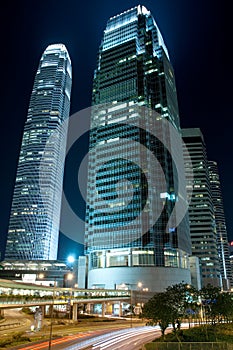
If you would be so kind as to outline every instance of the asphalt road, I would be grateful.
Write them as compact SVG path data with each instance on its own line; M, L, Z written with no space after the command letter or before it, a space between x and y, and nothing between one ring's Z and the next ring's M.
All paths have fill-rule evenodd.
M161 332L158 327L138 327L136 328L132 328L106 334L103 336L93 338L89 340L83 341L81 343L66 347L66 350L86 349L101 350L139 350L142 345L160 336ZM55 346L54 350L55 349L59 350Z
M57 338L52 340L51 349L54 350L59 350L63 349L70 350L79 350L83 349L88 350L118 350L116 349L125 350L139 350L142 345L160 336L161 332L158 327L136 327L132 328L106 332L102 331L101 334L99 331L85 332L75 334ZM48 349L48 341L42 341L37 343L18 346L10 349L33 350L39 350Z
M64 329L55 326L53 330L53 338L55 334L59 337L52 339L52 350L59 350L63 349L70 350L88 349L97 350L139 350L142 345L156 338L161 336L161 332L158 326L154 327L138 326L130 328L122 328L122 325L107 325L103 328L85 326L80 333L80 323L78 326L69 328L66 335L61 335L64 334ZM5 329L0 332L0 336L9 335L13 332L18 331L22 331L31 327L29 327L33 322L33 318L25 315L19 310L9 310L6 318L3 323L9 324L18 321L20 326L14 328L14 324L11 329ZM35 343L28 344L16 346L9 349L36 350L48 349L48 340L42 340ZM47 326L42 332L46 331L49 338L49 327ZM188 328L188 324L183 324L181 328ZM167 332L172 331L169 328Z
M0 337L12 334L13 333L22 331L22 332L28 329L30 329L31 324L35 323L34 322L33 317L28 315L27 315L20 310L22 309L6 309L8 310L4 310L4 320L1 320L0 325Z

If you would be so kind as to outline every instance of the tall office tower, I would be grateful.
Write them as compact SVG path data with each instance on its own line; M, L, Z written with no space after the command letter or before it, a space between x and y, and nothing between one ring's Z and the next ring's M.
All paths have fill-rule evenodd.
M167 121L180 136L179 118L174 73L163 39L152 15L145 7L140 5L109 19L100 46L97 67L94 76L89 156L86 222L85 235L85 252L88 257L88 287L119 288L125 285L129 288L135 289L140 280L140 286L155 291L160 291L170 285L184 281L190 284L190 271L188 267L188 255L191 246L188 223L185 217L179 227L168 223L178 199L177 171L174 164L169 146L182 157L181 136L178 149L172 148L172 139L162 120ZM157 220L154 215L161 204L165 205ZM161 185L163 177L166 179L164 187ZM156 167L155 157L161 166ZM145 150L150 150L150 156Z
M70 105L71 83L71 61L66 47L62 44L54 44L48 46L41 57L35 79L30 101L27 118L24 129L17 171L8 231L5 258L9 260L24 259L40 260L44 259L55 260L57 256L61 201L67 132Z
M217 242L218 252L220 264L220 270L223 290L229 290L231 285L233 288L233 280L231 272L230 257L227 232L225 218L221 188L220 180L219 175L217 163L214 161L208 161L208 165L211 191L214 208L215 219L217 235Z
M192 165L194 180L193 192L189 208L190 231L192 246L192 254L199 257L201 267L202 285L204 286L210 283L216 286L220 286L220 273L219 260L217 248L217 237L213 203L212 200L209 175L206 148L201 130L197 128L182 129L183 138L191 158L192 164L186 160L186 152L184 152L186 173L188 178L190 167Z

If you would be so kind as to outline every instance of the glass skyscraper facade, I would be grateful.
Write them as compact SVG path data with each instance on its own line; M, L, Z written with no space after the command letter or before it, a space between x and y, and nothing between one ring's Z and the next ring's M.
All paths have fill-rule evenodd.
M5 259L12 260L55 260L57 255L62 189L68 121L70 106L70 99L72 78L71 73L71 61L66 47L62 44L54 44L48 46L41 57L35 79L30 101L27 118L25 123L16 177L11 210L5 255Z
M212 199L214 207L215 221L216 225L217 237L217 246L219 258L220 265L220 269L222 284L222 288L225 290L229 290L233 285L233 280L231 270L230 259L230 255L228 243L227 229L226 226L225 217L221 187L220 179L219 175L218 166L215 161L208 161L208 166Z
M133 289L139 280L150 290L162 290L169 285L183 281L190 282L190 272L188 266L188 255L190 251L190 238L187 217L180 224L168 225L169 219L178 200L178 187L177 172L170 152L161 139L166 139L166 143L173 144L168 130L158 123L164 119L170 123L179 136L180 132L179 117L174 73L163 38L151 13L144 6L138 6L109 19L100 46L97 67L94 77L89 155L85 243L85 251L88 258L88 281L89 287L117 288L123 284L130 284ZM155 221L153 214L162 203L164 209ZM182 159L182 148L174 150ZM161 185L163 175L165 180L165 186ZM161 166L156 165L153 155ZM158 134L162 135L160 140ZM149 155L145 150L149 150Z
M205 286L209 283L215 286L220 286L221 284L219 259L217 247L217 236L214 206L212 198L211 187L206 148L203 136L199 128L191 128L182 130L183 139L186 145L188 151L188 154L191 158L191 162L186 160L187 152L184 152L186 173L188 184L188 178L190 171L190 167L192 167L194 180L192 197L189 207L190 230L192 246L192 255L199 257L202 281L202 286Z

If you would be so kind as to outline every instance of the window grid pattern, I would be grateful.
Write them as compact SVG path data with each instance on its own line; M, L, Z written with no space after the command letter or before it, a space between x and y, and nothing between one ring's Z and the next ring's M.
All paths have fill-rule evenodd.
M56 260L57 254L61 200L67 129L70 104L71 82L71 62L65 46L61 44L47 46L41 58L34 82L27 118L24 129L22 142L18 164L8 231L5 259L45 259Z
M217 248L217 236L214 210L211 191L206 148L203 137L199 129L182 129L183 138L190 156L192 164L187 163L186 153L184 153L186 173L187 175L187 185L188 183L189 170L192 166L194 178L194 183L192 196L189 208L190 234L191 234L192 250L193 255L198 256L200 260L202 279L203 286L210 283L220 286L220 270L218 253Z
M177 195L177 175L170 155L163 145L147 133L140 130L140 116L137 112L137 106L147 106L160 113L161 117L168 119L178 131L180 130L175 82L173 69L159 31L151 14L143 8L137 7L117 16L111 18L108 22L100 48L98 61L93 84L93 111L91 119L90 146L88 176L86 222L85 233L85 243L86 255L95 252L129 248L146 249L152 249L154 258L133 257L140 264L151 264L155 266L178 266L177 258L170 258L165 253L166 249L181 250L185 252L190 252L189 230L187 220L183 222L183 227L166 233L166 224L174 206L174 202L166 200L165 209L156 224L152 224L152 213L154 209L147 199L154 196L151 184L160 181L159 175L150 157L142 157L138 144L142 144L154 154L161 164L166 179L167 193ZM125 267L128 263L127 259L122 255L111 257L109 264L121 264ZM116 186L122 179L127 180L126 184L119 189L116 197ZM135 127L128 127L123 121L129 122L134 121ZM145 208L147 215L142 219L139 214ZM136 142L134 146L130 143L120 141L128 139ZM103 264L101 257L92 267ZM135 162L126 161L130 156ZM145 116L145 120L149 123L149 117ZM134 223L128 228L128 222ZM109 211L112 205L114 212ZM147 178L142 175L145 171ZM131 186L126 187L129 181Z

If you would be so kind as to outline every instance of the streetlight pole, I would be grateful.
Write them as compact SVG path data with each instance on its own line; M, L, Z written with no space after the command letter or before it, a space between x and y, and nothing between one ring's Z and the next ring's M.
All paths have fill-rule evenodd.
M126 289L130 290L130 303L131 307L130 318L130 326L132 329L133 325L133 318L132 320L133 312L133 285L135 285L139 288L140 288L144 285L143 284L142 282L137 282L139 283L122 283L121 286L124 287L128 286L128 288Z
M69 308L69 322L71 322L71 314L72 300L73 290L72 285L70 285L70 293ZM71 284L72 283L71 281L73 280L73 273L68 273L66 277L66 279L68 282L69 280ZM69 289L69 284L68 287Z
M53 296L51 308L50 321L50 328L49 341L48 348L49 350L51 349L52 335L53 318L53 312L55 297L56 280L56 279L55 277L54 281L53 292Z

